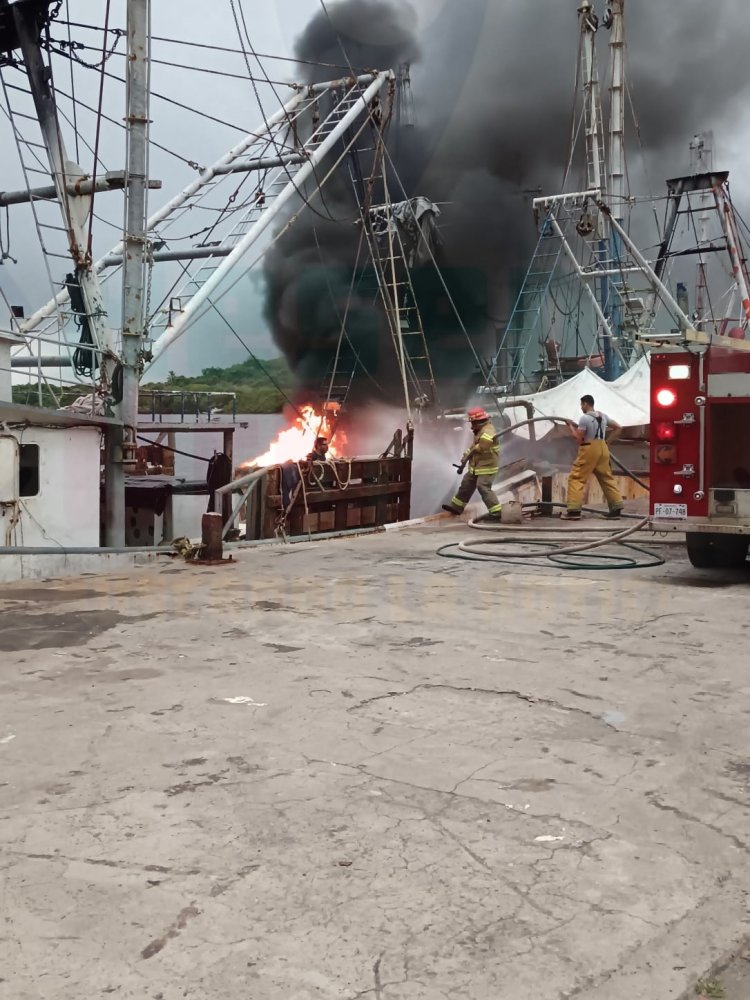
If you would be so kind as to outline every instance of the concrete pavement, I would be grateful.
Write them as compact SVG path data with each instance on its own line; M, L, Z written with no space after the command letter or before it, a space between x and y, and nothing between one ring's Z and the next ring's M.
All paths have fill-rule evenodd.
M0 909L0 995L17 1000L79 1000L83 997L287 1000L433 1000L464 997L473 1000L663 1000L680 997L706 969L736 948L749 928L750 775L747 574L712 576L691 569L681 549L669 551L665 568L602 573L446 561L434 556L437 545L466 536L466 526L450 524L364 537L242 552L236 565L208 568L174 563L106 576L4 586L0 592Z

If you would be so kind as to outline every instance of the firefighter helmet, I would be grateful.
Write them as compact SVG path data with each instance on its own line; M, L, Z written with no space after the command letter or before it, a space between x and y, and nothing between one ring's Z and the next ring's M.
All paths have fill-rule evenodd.
M489 415L486 410L480 407L476 407L468 411L468 419L472 422L477 422L489 420Z

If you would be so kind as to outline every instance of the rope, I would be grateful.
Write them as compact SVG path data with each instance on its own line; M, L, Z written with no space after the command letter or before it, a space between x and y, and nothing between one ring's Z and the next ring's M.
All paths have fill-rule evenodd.
M337 465L338 463L329 459L325 461L316 460L311 463L309 470L310 474L315 481L319 489L323 492L328 492L328 488L322 483L322 475L318 476L315 471L315 465L326 466L331 469L337 484L340 490L345 491L351 485L352 469L352 459L344 459L340 460L348 463L347 481L343 483L338 473Z

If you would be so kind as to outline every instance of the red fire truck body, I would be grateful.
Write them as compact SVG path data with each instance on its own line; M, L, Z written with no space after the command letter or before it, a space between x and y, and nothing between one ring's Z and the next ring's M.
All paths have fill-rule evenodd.
M750 541L750 342L719 337L710 342L702 333L678 345L659 345L651 355L650 515L655 529L685 531L689 558L696 567L729 567L744 564Z

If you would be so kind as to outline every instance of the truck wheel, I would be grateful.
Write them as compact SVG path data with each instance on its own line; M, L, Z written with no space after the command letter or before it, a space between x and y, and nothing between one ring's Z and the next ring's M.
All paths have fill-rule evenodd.
M750 541L746 536L708 533L691 533L686 534L687 551L690 562L695 568L722 569L741 568L746 562Z

